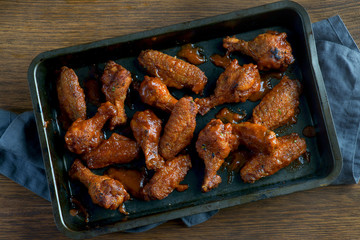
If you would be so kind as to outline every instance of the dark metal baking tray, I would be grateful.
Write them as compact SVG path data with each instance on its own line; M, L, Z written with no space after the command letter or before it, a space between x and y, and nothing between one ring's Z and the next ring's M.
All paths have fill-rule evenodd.
M168 220L215 209L219 209L284 194L329 185L338 175L343 164L322 77L318 64L317 54L310 19L303 7L296 3L288 1L283 1L254 8L208 18L100 41L41 53L34 59L29 68L28 77L30 88L51 196L55 221L60 231L73 238L91 237L101 234L124 230L161 221ZM268 30L285 31L288 35L288 40L292 45L296 61L285 73L291 77L299 79L303 85L303 93L300 100L300 111L297 124L276 133L282 135L294 132L301 134L304 127L310 125L315 127L317 135L312 138L305 137L311 157L310 162L304 161L300 164L290 166L273 175L260 180L253 184L244 184L237 173L232 177L232 181L227 181L232 173L223 169L219 171L223 180L219 187L207 193L201 193L204 165L191 146L188 150L192 157L193 166L183 182L189 184L189 189L184 192L173 192L165 200L148 202L133 200L125 203L129 216L125 216L117 211L103 209L93 204L84 187L69 180L67 172L75 157L65 149L63 137L65 133L58 120L59 111L55 86L56 72L64 65L73 68L79 77L81 84L91 73L103 70L105 63L109 60L114 60L132 72L134 79L142 80L145 73L135 60L142 49L157 49L174 56L183 44L192 43L202 48L207 59L214 53L223 54L222 38L235 35L239 38L249 40ZM250 117L253 108L258 102L248 102L222 105L214 109L203 117L198 115L194 140L198 133L221 108L227 107L235 111L245 110ZM209 61L199 66L206 74L209 80L204 92L206 97L212 93L218 77L223 70ZM74 195L85 207L90 215L90 221L86 224L82 215L72 216L69 212L72 207L70 199ZM130 105L125 106L129 120L136 111L146 109L135 96ZM242 65L252 60L240 54L232 54ZM171 90L178 99L185 94L197 96L188 91ZM89 116L97 109L89 105ZM126 131L126 126L117 131ZM163 119L167 118L155 110ZM279 80L273 80L274 85ZM97 174L103 170L96 170Z

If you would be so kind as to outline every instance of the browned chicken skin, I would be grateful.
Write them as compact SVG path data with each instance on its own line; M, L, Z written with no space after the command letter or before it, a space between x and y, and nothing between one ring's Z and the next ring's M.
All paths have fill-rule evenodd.
M120 135L114 132L109 139L102 141L100 145L94 149L89 152L85 153L82 158L86 163L88 167L92 169L101 168L114 164L121 164L128 163L137 158L139 154L140 150L138 144L134 141L124 136Z
M299 157L306 152L306 144L305 140L301 138L295 133L289 135L278 138L278 147L270 154L265 154L259 153L254 155L244 166L240 171L241 177L244 182L252 183L261 178L271 175L275 173L281 169L287 166L293 161Z
M232 125L233 130L233 134L238 138L239 145L243 145L254 152L264 153L268 154L274 151L277 146L278 142L276 136L276 135L273 131L269 130L264 126L248 122L241 123Z
M252 57L257 63L259 70L267 70L274 69L282 71L286 70L288 66L294 62L294 58L292 54L292 49L289 43L286 41L287 35L286 33L279 33L275 31L270 31L259 35L251 41L247 42L243 40L232 37L228 37L223 40L223 46L229 51L227 52L239 51L244 54Z
M205 173L204 180L202 186L202 191L207 192L214 188L216 188L221 181L221 177L217 173L223 163L225 158L229 155L230 151L234 150L238 144L235 135L232 134L232 127L230 123L224 125L219 119L212 119L200 132L198 138L196 142L196 149L200 157L204 161L205 165Z
M264 96L260 103L253 109L252 122L262 125L266 127L271 130L275 129L279 127L287 124L291 124L296 122L296 116L300 110L298 109L299 103L299 98L301 91L301 83L297 80L291 80L285 75L280 82L268 93Z
M192 166L190 156L188 155L180 155L175 158L171 160L166 162L164 167L155 173L151 180L147 183L143 189L143 193L144 199L148 201L156 199L160 200L166 198L175 188L182 191L187 189L187 185L180 185L180 183L185 177L188 171Z
M145 76L140 86L139 92L142 102L143 102L151 106L153 106L165 111L171 113L171 112L178 100L173 97L166 86L161 80L160 78L154 77Z
M261 81L259 72L256 65L252 64L246 64L242 66L239 65L237 60L235 59L227 66L225 70L219 77L217 81L215 90L213 95L207 98L198 99L194 100L200 105L199 113L202 115L206 114L210 109L218 105L226 103L232 103L245 102L251 95L260 90L260 83Z
M69 119L71 123L78 119L86 119L86 106L84 90L81 87L79 83L78 78L75 72L71 69L65 66L63 66L59 77L57 81L57 91L60 108L62 113Z
M144 153L145 157L146 167L149 169L157 170L163 167L164 163L164 159L159 155L158 149L160 137L162 126L161 127L162 121L150 110L146 110L144 111L135 113L130 123L131 128L134 136L138 143L141 147Z
M139 199L143 199L142 190L144 186L146 177L144 173L135 169L115 168L113 167L108 169L104 174L122 183L127 192L129 192L131 196Z
M165 125L164 132L160 140L159 149L160 155L167 160L169 160L173 158L191 142L196 125L196 117L199 107L193 100L192 97L182 97L176 104L170 116L168 121Z
M83 165L80 160L76 159L72 165L69 171L69 175L73 180L77 180L84 184L87 188L90 196L93 202L94 203L104 208L113 210L117 209L126 201L130 199L130 195L126 191L123 186L120 182L111 178L107 176L101 176L93 174L90 170Z
M197 67L180 59L176 58L155 50L146 50L141 52L138 58L140 65L146 69L148 73L154 76L161 78L165 85L169 87L174 87L178 89L186 88L190 88L194 92L198 94L202 92L207 82L207 78L204 73Z
M102 90L106 97L106 100L109 101L115 105L117 109L117 115L112 118L110 122L110 129L113 130L117 125L126 124L127 118L124 107L124 101L125 101L128 89L132 81L131 73L120 65L110 60L106 65L104 72L101 78L102 84L103 82Z
M117 112L115 106L109 102L105 102L99 107L97 112L94 117L84 120L80 118L73 123L68 130L65 135L65 141L68 148L71 152L78 154L82 154L90 151L98 146L104 138L103 134L102 129L107 120L112 117L116 115Z

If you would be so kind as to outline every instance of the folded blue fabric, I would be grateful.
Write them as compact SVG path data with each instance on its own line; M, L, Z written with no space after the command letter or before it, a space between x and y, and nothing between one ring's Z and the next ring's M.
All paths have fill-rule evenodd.
M313 24L313 31L315 35L320 67L322 71L331 109L336 110L336 114L333 115L336 130L344 162L340 175L333 184L349 184L358 183L360 174L360 147L359 134L360 126L359 122L360 118L360 52L350 34L339 16L336 16ZM0 109L0 173L8 177L32 191L45 199L50 200L49 192L45 173L41 153L33 112L26 112L19 115L6 111ZM205 213L197 214L181 218L185 225L190 227L208 220L212 216L218 212L216 210ZM128 232L140 232L148 230L162 224L163 222L162 222L128 230Z

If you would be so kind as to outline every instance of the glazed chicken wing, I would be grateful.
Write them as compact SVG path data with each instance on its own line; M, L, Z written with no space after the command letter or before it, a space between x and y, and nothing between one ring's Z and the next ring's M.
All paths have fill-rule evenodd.
M164 132L160 140L159 149L160 155L167 160L169 160L173 158L191 142L196 125L196 117L199 107L193 100L192 97L182 97L176 104L170 116L168 121L165 125Z
M259 72L256 65L252 64L248 64L241 66L239 65L237 60L235 59L227 66L225 70L219 77L217 81L215 90L214 95L207 98L198 99L194 100L200 105L199 113L202 115L206 114L210 109L218 105L226 103L233 103L244 102L253 94L260 90L260 83L261 81Z
M117 111L115 106L109 102L105 102L99 107L97 112L94 117L86 120L78 119L72 124L68 130L65 135L65 141L68 148L71 152L78 154L82 154L90 151L98 146L104 138L103 134L102 129L107 120L112 117L116 115Z
M273 131L269 130L264 126L248 122L241 123L232 125L233 130L233 134L238 138L239 145L243 145L254 152L260 152L268 154L274 151L277 146L278 142L276 136L276 135Z
M110 60L106 65L104 72L101 78L102 84L103 82L102 90L106 97L106 100L109 101L115 105L117 109L117 115L112 118L110 122L110 129L113 130L117 125L126 124L127 118L124 107L124 101L125 101L128 89L132 81L131 73L120 65Z
M135 113L130 123L131 128L134 136L136 140L141 147L144 153L145 157L146 167L149 169L157 170L163 167L164 163L164 159L160 156L158 152L158 148L162 126L161 128L162 121L150 110L146 110L144 111Z
M139 199L143 199L142 190L144 186L146 177L144 173L135 169L115 168L113 167L108 169L104 174L122 183L127 192L129 192L131 196L132 196Z
M57 81L57 91L60 108L62 113L71 123L78 119L86 119L86 106L84 90L81 87L79 83L78 78L75 72L71 69L65 66L61 67L61 72Z
M140 65L146 69L148 73L154 76L161 78L165 85L169 87L174 87L178 89L186 88L190 88L194 92L198 94L202 92L207 82L207 78L204 73L197 67L180 59L176 58L155 50L146 50L141 52L138 58Z
M287 166L293 161L299 157L306 152L306 144L305 140L301 138L295 133L289 135L278 138L278 147L270 154L265 154L259 153L252 157L244 166L240 171L241 177L244 182L252 183L261 178L271 175L275 173L281 169Z
M69 172L69 176L74 180L78 180L87 187L89 195L94 203L104 208L113 210L117 209L126 201L130 199L130 195L126 191L123 186L120 182L111 178L107 176L101 176L93 174L90 170L83 165L80 160L76 159L73 163ZM120 211L122 210L120 207Z
M158 108L167 112L171 113L171 112L178 100L173 97L166 86L161 80L160 78L154 77L145 76L140 86L139 92L142 102L146 103L147 104Z
M180 183L185 177L188 171L192 166L190 156L188 155L180 155L175 158L171 160L166 162L164 167L158 171L153 176L143 189L143 196L146 201L157 199L160 200L165 198L175 189L182 191L186 190L189 187L186 185L180 185Z
M232 37L228 37L223 40L223 45L229 52L238 51L253 58L257 63L259 70L268 70L273 69L282 71L286 70L288 66L294 62L294 58L292 54L292 49L290 45L286 39L288 34L274 31L270 31L259 35L251 41L247 42L243 40Z
M198 138L196 142L196 149L200 158L204 160L205 166L205 173L204 180L202 186L202 191L207 192L214 188L216 188L221 181L221 177L217 173L223 163L225 158L229 155L230 151L234 150L238 144L235 135L232 134L232 127L230 123L224 125L219 119L212 119L200 132Z
M252 120L253 122L264 126L271 130L275 129L281 126L288 124L296 123L296 119L295 117L299 111L298 107L299 105L299 98L301 91L301 83L297 80L291 80L285 75L280 82L268 93L264 96L260 103L253 109Z
M124 136L120 135L114 132L109 139L102 141L100 145L94 149L90 151L85 153L82 158L86 163L88 167L92 169L101 168L114 164L121 164L128 163L137 158L139 154L140 150L138 144L134 141Z

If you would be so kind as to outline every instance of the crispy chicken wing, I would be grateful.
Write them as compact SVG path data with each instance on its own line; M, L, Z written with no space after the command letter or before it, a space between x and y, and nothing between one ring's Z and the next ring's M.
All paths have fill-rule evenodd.
M130 123L131 128L134 136L136 140L141 147L145 156L146 168L156 170L162 168L165 162L163 158L159 154L158 149L160 137L162 126L161 127L162 121L150 110L146 110L144 111L135 113Z
M110 129L113 130L117 125L126 124L127 118L124 107L124 101L125 101L128 89L132 81L131 73L120 65L110 60L106 65L104 72L101 78L102 84L103 82L102 90L106 97L106 100L109 101L115 105L117 109L117 115L112 118L110 122Z
M233 130L233 134L238 138L239 145L243 145L254 152L260 152L268 154L274 151L277 146L278 142L276 136L276 135L273 131L269 130L264 126L248 122L241 123L232 125Z
M165 125L164 132L160 140L159 149L160 155L167 160L169 160L173 158L191 142L196 125L196 117L199 107L193 100L192 97L182 97L176 104L170 116L168 121Z
M282 71L286 70L288 66L294 62L294 58L292 54L292 49L290 45L286 39L288 34L274 31L270 31L259 35L251 41L247 42L243 40L232 37L228 37L223 40L223 45L229 52L238 51L244 54L251 56L257 63L260 70L265 70L274 69Z
M224 125L221 120L217 119L212 119L200 132L198 138L196 142L196 149L200 157L204 161L205 165L205 173L204 180L202 186L202 191L207 192L214 188L216 188L221 181L221 177L217 173L223 163L225 158L229 155L230 151L234 150L238 145L236 136L232 134L232 127L230 123Z
M190 88L194 92L198 94L202 92L207 82L207 78L204 73L197 67L180 59L176 58L155 50L146 50L141 52L138 58L140 64L146 69L148 73L154 76L161 78L165 85L169 87L174 87L178 89L186 88Z
M291 80L285 75L280 82L268 93L264 96L260 103L253 109L252 120L255 123L260 124L266 127L271 130L275 129L281 126L288 124L296 123L296 116L300 110L298 109L299 103L299 98L301 91L301 83L297 80Z
M171 112L178 100L173 97L166 86L161 80L160 78L154 77L145 76L140 86L139 92L142 102L146 103L147 104L158 108L167 112L171 113Z
M188 171L192 166L190 156L188 155L180 155L175 158L171 160L166 162L164 167L155 173L151 180L147 183L143 189L143 193L144 199L148 201L156 199L160 200L166 198L175 188L181 191L187 190L187 185L180 185L180 183L185 177Z
M84 90L81 87L79 83L78 78L75 72L71 69L65 66L61 67L61 72L57 81L57 91L60 108L62 113L71 123L80 118L85 120L86 116L86 106Z
M240 171L241 177L244 182L252 183L261 178L271 175L275 173L281 169L287 166L293 161L299 157L306 152L306 144L305 140L301 138L295 133L289 135L278 138L278 146L271 154L267 154L259 153L254 155L244 166Z
M225 70L219 77L217 81L215 90L213 95L207 98L196 99L195 101L200 105L199 113L202 115L206 114L210 109L218 105L226 103L232 103L245 102L251 95L260 90L260 85L261 81L259 72L256 65L252 64L246 64L242 66L239 65L237 60L235 59L227 66Z
M121 164L128 163L137 158L139 154L140 150L138 144L134 141L124 136L120 135L114 132L109 139L102 141L100 145L94 149L90 151L85 153L82 158L86 163L88 167L92 169L101 168L114 164Z
M68 148L71 152L78 154L82 154L90 151L98 146L104 138L103 134L102 129L107 120L112 117L116 115L117 111L115 106L109 102L105 102L99 107L97 112L94 117L86 120L81 119L77 119L69 128L65 135L65 141Z
M146 176L144 173L134 169L117 168L111 167L104 174L122 183L127 192L129 192L131 196L132 196L139 199L143 199L142 190L145 184L145 180Z
M83 165L80 160L76 159L72 165L69 171L69 175L73 180L77 180L84 184L88 188L88 192L93 202L94 203L104 208L113 210L117 209L126 201L130 199L130 195L126 191L123 186L120 182L111 178L107 176L101 176L93 174L90 170Z

